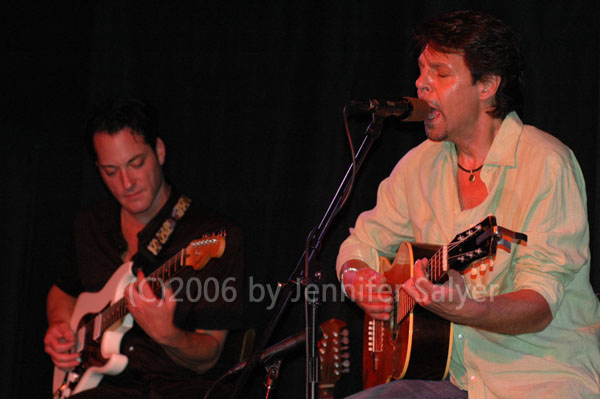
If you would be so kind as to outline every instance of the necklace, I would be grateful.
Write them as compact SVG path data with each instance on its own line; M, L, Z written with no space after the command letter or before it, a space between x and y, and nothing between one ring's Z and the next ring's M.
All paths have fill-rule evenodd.
M465 172L469 173L469 180L470 182L474 182L476 177L475 174L477 172L482 169L483 165L483 164L476 168L471 170L467 169L462 166L457 162L458 167Z

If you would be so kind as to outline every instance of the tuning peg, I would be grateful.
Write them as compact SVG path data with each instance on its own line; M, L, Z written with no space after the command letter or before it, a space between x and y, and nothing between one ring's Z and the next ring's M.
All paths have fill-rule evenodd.
M342 366L346 368L349 368L350 366L350 362L349 360L345 360L342 362Z
M507 251L508 252L510 252L511 248L511 242L508 240L504 238L505 237L501 235L501 237L498 241L498 246L504 247Z
M350 342L349 337L345 336L347 337L343 337L341 340L341 343L345 345L348 345Z

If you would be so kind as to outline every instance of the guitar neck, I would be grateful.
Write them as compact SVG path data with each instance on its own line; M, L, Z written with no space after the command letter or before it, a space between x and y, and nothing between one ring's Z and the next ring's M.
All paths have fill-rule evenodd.
M448 266L448 247L444 245L439 248L429 259L428 272L429 270L429 279L433 284L442 283L447 278Z
M318 395L319 399L334 399L334 385L332 384L328 384L332 386L322 386L325 384L320 384L319 389L319 393Z
M414 267L414 263L417 259L428 258L428 279L433 283L440 283L446 278L448 265L447 258L447 246L434 247L434 249L429 246L421 246L417 244L409 245L411 254L410 258L411 268ZM395 294L391 318L400 323L415 307L417 303L414 298L407 294L403 289L395 291ZM376 352L382 350L383 343L379 342L378 337L382 336L380 332L384 327L384 322L374 322L373 328L375 329L373 344L373 348Z
M154 293L157 294L161 291L165 284L170 278L181 270L185 266L184 262L185 250L184 248L149 275L146 280ZM125 298L121 298L113 304L98 314L100 322L99 331L99 335L112 325L127 315L128 311Z

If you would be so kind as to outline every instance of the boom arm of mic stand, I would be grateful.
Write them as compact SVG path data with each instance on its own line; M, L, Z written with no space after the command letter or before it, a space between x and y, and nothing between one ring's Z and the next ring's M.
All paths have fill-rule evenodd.
M314 244L310 246L308 253L304 251L287 281L300 281L310 276L308 266L320 248L324 237L331 223L339 208L343 198L352 183L352 176L357 173L376 139L379 138L385 118L373 115L373 119L366 129L364 138L355 156L354 161L349 167L324 216L313 234ZM283 288L283 299L278 303L273 316L264 331L262 339L251 355L246 366L238 378L232 398L237 398L241 390L246 383L259 358L260 354L265 348L293 295L293 285L288 283ZM316 343L314 338L315 334L316 314L315 310L310 311L306 304L306 319L312 317L312 321L306 320L307 332L306 341L307 354L306 359L307 379L318 374L318 370L309 370L318 364L311 361L311 354L316 353ZM317 386L313 381L307 388L307 395L316 398ZM354 163L357 169L353 174ZM307 265L303 270L302 265Z

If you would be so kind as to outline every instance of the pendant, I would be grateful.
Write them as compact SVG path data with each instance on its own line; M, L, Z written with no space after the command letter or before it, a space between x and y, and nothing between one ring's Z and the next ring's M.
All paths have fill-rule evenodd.
M460 163L457 163L459 169L467 173L469 173L469 177L468 179L472 184L476 179L475 173L482 169L483 165L483 164L476 168L471 170L467 169L460 165Z

